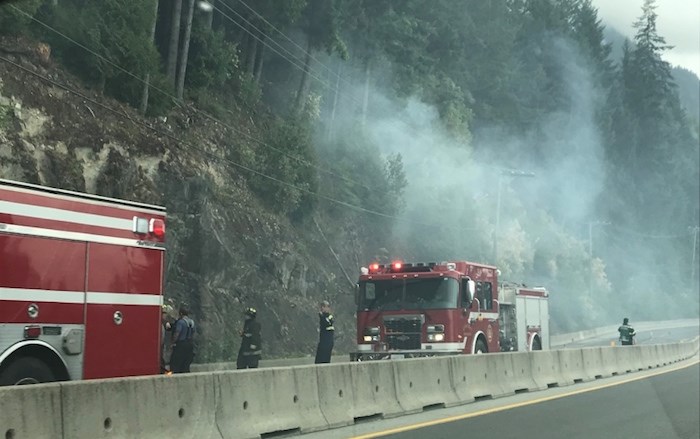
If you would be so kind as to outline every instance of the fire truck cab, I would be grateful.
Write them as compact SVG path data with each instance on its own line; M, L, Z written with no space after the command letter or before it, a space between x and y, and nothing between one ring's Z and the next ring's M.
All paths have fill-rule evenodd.
M404 358L471 353L501 352L502 327L518 321L519 314L511 316L513 310L520 306L520 302L501 302L505 299L510 300L511 295L499 296L498 272L497 267L463 261L436 263L420 263L412 264L400 262L385 265L374 263L362 268L357 290L357 350L350 354L351 361L360 361L393 358ZM549 325L529 319L532 340L540 338ZM527 349L541 349L545 344L532 342ZM546 300L547 294L543 290L541 298ZM508 313L508 319L504 320L502 312Z
M160 308L162 304L164 259L165 208L4 180L0 180L0 385L28 384L42 382L155 374L159 373L160 351Z

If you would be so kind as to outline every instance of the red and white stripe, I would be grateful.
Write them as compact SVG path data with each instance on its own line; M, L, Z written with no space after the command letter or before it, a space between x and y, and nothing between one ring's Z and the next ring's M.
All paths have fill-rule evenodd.
M163 239L150 235L139 235L134 232L134 217L165 220L165 211L158 207L57 190L40 191L29 185L4 184L0 179L0 232L24 235L117 245L143 247L162 247Z
M149 294L124 293L104 292L88 292L14 288L0 287L0 301L13 301L45 303L84 304L139 305L161 306L163 303L163 297L156 292Z

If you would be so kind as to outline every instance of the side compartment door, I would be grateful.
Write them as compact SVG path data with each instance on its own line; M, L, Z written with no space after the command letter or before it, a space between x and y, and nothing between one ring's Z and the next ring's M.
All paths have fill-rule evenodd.
M41 327L41 333L35 338L49 344L63 357L71 379L80 379L82 362L82 334L84 313L86 244L82 242L28 235L17 235L0 232L0 352L25 339L24 328L29 325ZM64 339L69 333L75 335L71 349L64 349Z
M88 249L88 273L86 298L85 379L156 374L159 372L160 352L160 306L162 302L162 279L164 251L160 249L94 243L90 243Z

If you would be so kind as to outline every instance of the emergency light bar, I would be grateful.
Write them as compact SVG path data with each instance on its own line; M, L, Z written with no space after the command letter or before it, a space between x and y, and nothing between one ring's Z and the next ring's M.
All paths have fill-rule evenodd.
M389 264L372 263L368 265L368 274L387 273L396 273L419 272L430 272L437 265L435 262L423 263L404 263L400 261L396 261Z
M150 219L134 216L133 219L133 223L132 232L142 235L150 234L158 238L163 238L165 235L165 223L162 219L158 219L154 218Z

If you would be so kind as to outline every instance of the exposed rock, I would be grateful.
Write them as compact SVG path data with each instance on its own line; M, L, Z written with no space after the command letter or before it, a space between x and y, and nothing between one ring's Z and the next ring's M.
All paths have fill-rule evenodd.
M130 119L143 121L133 110L115 101L103 99L105 104L123 111L129 117L120 117L5 64L0 66L0 177L155 204L164 204L168 210L168 222L165 296L172 303L188 303L200 330L197 362L235 359L240 340L238 332L242 325L242 310L248 306L256 306L263 329L264 356L312 355L317 341L317 302L329 298L337 309L337 350L348 349L355 334L353 315L352 292L325 243L319 243L311 228L295 227L285 218L274 215L254 197L239 174L198 151L135 124ZM223 156L241 154L252 147L243 144L232 146L221 126L202 118L192 117L186 109L171 115L166 121L144 121L179 138L197 138L199 148ZM25 55L22 63L33 63L37 70L90 96L71 75Z

